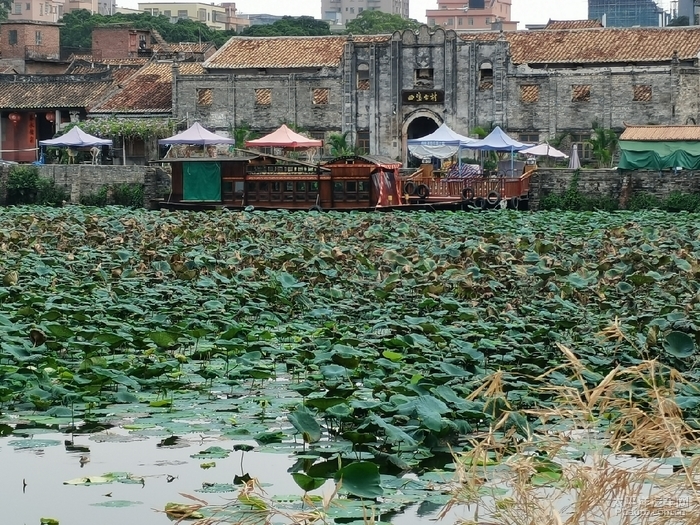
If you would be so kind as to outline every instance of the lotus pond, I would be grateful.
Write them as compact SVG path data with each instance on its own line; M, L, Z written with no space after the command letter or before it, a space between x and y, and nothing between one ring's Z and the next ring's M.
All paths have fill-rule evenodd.
M21 207L0 209L0 333L0 494L14 499L2 512L9 523L141 523L156 524L183 517L205 523L369 523L378 518L395 523L428 523L448 504L450 521L480 519L458 509L484 498L494 503L491 521L511 524L504 516L517 507L522 486L555 487L564 483L567 462L586 462L600 454L645 458L692 481L700 410L700 379L696 350L700 340L700 216L688 214L644 213L347 213L177 213L71 207L57 208ZM520 483L491 482L506 464ZM700 515L693 499L678 524ZM579 442L570 434L583 428L589 437ZM672 496L685 503L687 485ZM559 437L555 450L544 442Z

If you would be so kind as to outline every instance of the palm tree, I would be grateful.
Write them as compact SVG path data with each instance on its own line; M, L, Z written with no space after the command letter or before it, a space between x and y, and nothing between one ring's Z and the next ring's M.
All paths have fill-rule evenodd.
M245 122L241 122L237 127L229 126L229 136L234 139L235 143L233 144L231 149L241 149L245 148L245 142L251 140L258 138L259 134L251 130L250 125Z
M593 128L594 136L587 141L591 145L593 155L597 160L600 167L611 167L613 156L618 145L618 136L613 130L603 128L594 121Z
M331 133L328 138L328 144L330 147L330 154L334 157L349 156L357 153L357 148L350 145L347 139L349 131L342 133Z

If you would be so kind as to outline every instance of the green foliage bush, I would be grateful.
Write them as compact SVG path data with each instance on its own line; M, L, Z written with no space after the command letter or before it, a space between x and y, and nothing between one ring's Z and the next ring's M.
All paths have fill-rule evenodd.
M38 167L31 165L19 165L12 168L8 177L7 188L7 203L11 205L39 204L50 206L60 206L70 197L64 188L56 185L55 181L51 179L40 177Z
M64 187L57 185L54 180L42 177L39 177L38 186L38 192L36 204L47 206L62 206L64 202L69 200L70 196Z
M100 207L108 205L108 187L104 186L96 193L86 195L82 195L79 200L80 204L86 206L95 206Z
M627 204L627 209L634 211L657 209L663 208L663 201L655 195L645 192L634 193Z
M663 203L665 209L669 211L676 212L684 211L693 212L700 211L700 194L692 193L683 193L679 191L673 191Z
M36 203L39 186L39 171L35 166L27 165L19 165L12 168L9 174L7 184L7 203L12 205L31 204Z
M81 196L80 201L80 205L101 207L108 205L115 205L136 208L142 208L144 201L144 190L143 185L134 183L123 183L110 186L103 186L97 193Z
M112 194L112 203L116 205L125 206L135 208L139 208L143 207L144 199L144 188L142 184L128 184L124 183L111 186Z
M599 210L606 211L616 211L619 207L617 200L609 196L589 197L579 192L578 187L578 172L574 177L569 187L565 192L560 194L552 193L543 196L540 201L540 210L587 211ZM691 212L700 212L700 193L684 193L680 191L674 191L664 200L652 194L645 192L633 193L626 206L627 210L636 211L660 209L672 212L686 211Z
M579 176L579 172L576 171L568 189L562 194L551 193L544 196L540 201L540 209L545 210L587 211L601 210L606 211L614 211L618 209L618 203L614 198L607 196L588 197L580 192L578 188Z

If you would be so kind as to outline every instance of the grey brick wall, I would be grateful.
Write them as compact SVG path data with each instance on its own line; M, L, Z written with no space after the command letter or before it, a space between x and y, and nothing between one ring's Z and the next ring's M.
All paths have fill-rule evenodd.
M616 199L623 205L632 194L645 192L652 194L662 199L666 198L674 191L680 191L686 193L700 193L700 172L695 171L663 172L640 171L629 172L614 170L579 170L578 190L583 194L589 196L607 196ZM530 209L537 210L541 198L551 193L561 194L569 188L575 172L568 169L545 169L540 169L531 176L530 185Z
M152 199L161 198L169 192L171 183L170 175L160 167L150 166L100 166L78 165L46 165L38 167L40 176L52 180L67 191L70 196L70 202L77 204L82 196L98 193L102 187L118 184L142 184L144 188L144 207L148 208ZM7 201L7 180L12 166L2 165L0 169L0 205L5 205Z

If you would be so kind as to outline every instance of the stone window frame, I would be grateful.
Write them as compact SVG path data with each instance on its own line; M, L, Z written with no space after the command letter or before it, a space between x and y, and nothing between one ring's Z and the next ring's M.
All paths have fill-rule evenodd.
M213 88L201 87L203 88L196 88L196 105L199 107L207 107L212 105L213 101Z
M414 71L414 76L415 82L433 82L434 78L434 68L416 68Z
M362 62L363 63L358 63L356 73L356 86L357 90L361 91L370 90L370 79L369 64Z
M638 85L633 85L633 102L652 102L653 98L653 89L651 85L647 84L642 84Z
M571 101L580 103L585 102L591 102L592 85L584 85L578 84L576 85L572 85L571 97Z
M530 83L526 84L520 84L520 101L527 104L537 103L540 99L540 84L535 84Z
M8 31L8 44L11 45L17 45L18 43L18 34L17 30L13 29Z
M271 106L272 102L272 88L257 88L254 90L255 96L255 106L260 107L267 107Z
M485 91L493 89L494 77L493 65L491 61L486 60L480 64L479 69L479 91Z
M586 132L570 132L569 135L571 139L572 144L578 144L578 152L580 160L593 160L593 156L592 147L590 143L591 135L590 131Z
M330 88L324 88L312 88L311 92L312 102L313 106L326 106L330 104Z
M518 133L518 141L524 143L528 143L535 144L539 143L540 133L536 131L526 131Z
M22 13L22 3L20 2L15 2L13 6L13 14L17 15L21 15Z
M371 141L370 131L366 129L358 130L356 134L356 146L358 150L363 154L370 154L370 139Z

